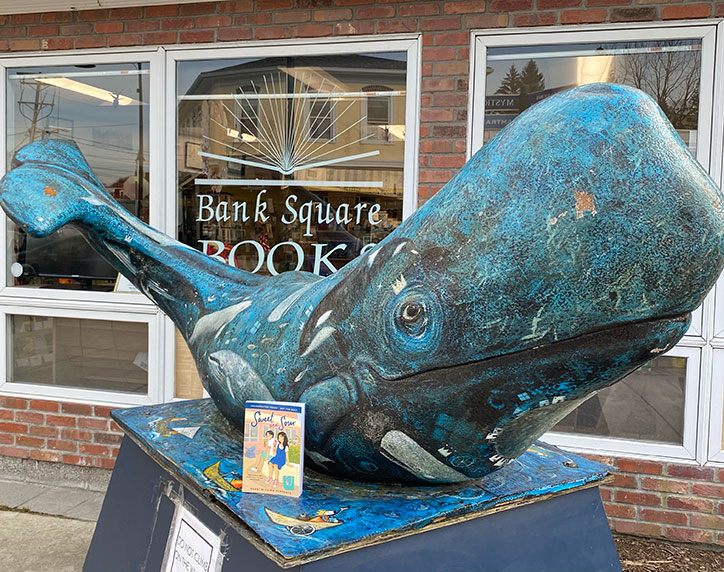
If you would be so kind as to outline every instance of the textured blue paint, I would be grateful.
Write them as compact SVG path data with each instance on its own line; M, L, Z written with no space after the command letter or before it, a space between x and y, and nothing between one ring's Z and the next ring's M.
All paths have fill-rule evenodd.
M629 88L598 83L556 95L529 109L474 156L440 192L374 249L326 279L297 271L274 277L255 276L214 261L156 231L127 214L105 194L75 146L55 141L33 143L16 154L15 167L0 183L0 204L29 233L43 237L68 222L81 228L92 244L172 318L188 343L204 383L220 410L231 420L241 422L246 399L269 399L306 402L308 462L333 474L375 480L418 482L453 482L484 476L522 453L536 439L588 395L607 386L675 344L685 332L691 315L719 275L724 257L722 198L709 177L692 157L650 97Z
M114 411L112 415L133 439L176 476L180 476L198 492L207 491L254 531L262 541L270 545L287 559L322 555L323 551L337 550L359 543L373 543L385 536L421 531L432 524L471 516L511 501L528 500L598 482L606 476L609 467L559 450L539 442L508 466L481 480L465 484L434 487L417 487L344 481L309 471L305 475L304 494L299 498L225 491L203 475L204 469L220 460L224 471L240 470L242 459L242 435L226 422L209 400L196 400ZM336 511L348 507L337 516L342 523L334 527L316 530L309 535L295 535L287 527L272 523L264 510L269 509L294 518L304 513L313 517L320 510ZM190 439L180 434L160 435L155 428L174 417L171 426L202 426L195 437Z

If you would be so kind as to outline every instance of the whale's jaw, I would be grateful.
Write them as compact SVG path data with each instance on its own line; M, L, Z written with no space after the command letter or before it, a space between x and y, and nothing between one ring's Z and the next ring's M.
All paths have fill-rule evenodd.
M381 452L378 463L394 465L398 480L413 482L448 483L480 478L518 456L583 400L620 379L674 345L686 331L691 318L689 313L677 316L638 321L590 331L570 339L452 367L424 372L394 380L376 379L376 392L368 397L359 414L353 414L336 428L336 432L357 432L368 441L368 451L363 456L373 458L375 448ZM336 448L340 442L333 434L326 443Z

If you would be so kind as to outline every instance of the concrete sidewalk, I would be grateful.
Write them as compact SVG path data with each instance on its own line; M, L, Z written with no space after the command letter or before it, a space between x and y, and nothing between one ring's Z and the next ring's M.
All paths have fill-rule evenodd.
M16 572L80 572L88 549L105 493L91 490L0 479L0 570L12 570Z

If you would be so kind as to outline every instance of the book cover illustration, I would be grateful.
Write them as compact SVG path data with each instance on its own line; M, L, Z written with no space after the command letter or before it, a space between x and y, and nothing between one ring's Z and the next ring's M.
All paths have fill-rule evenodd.
M304 403L247 401L246 403L244 429L243 492L262 493L299 497L302 491L304 450Z

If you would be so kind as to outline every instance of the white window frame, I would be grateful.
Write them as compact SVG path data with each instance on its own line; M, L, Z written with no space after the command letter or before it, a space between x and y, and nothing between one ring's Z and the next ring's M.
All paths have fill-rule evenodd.
M164 232L175 238L177 232L176 145L177 116L176 69L178 63L188 61L219 59L260 58L286 56L290 53L303 53L305 57L313 56L395 52L407 52L406 87L406 111L405 116L406 134L404 152L403 219L411 215L417 207L419 130L422 41L420 35L391 35L382 40L376 37L336 38L317 38L271 42L248 42L229 47L216 44L167 47L166 74L166 108L168 112L168 121L165 126L166 150L166 180L168 184ZM164 337L165 341L164 353L166 357L164 376L167 380L165 397L166 401L175 399L175 344L176 328L172 321L166 317Z
M487 55L487 48L514 46L527 46L534 53L538 46L607 42L662 41L674 39L697 39L702 41L700 97L696 157L707 170L720 163L721 159L711 161L710 153L715 150L721 158L720 134L724 123L724 112L717 111L721 126L714 127L714 93L715 49L718 62L722 62L722 49L717 42L717 21L703 20L689 23L655 22L651 23L570 27L559 26L544 28L536 28L535 32L521 29L472 31L471 36L467 159L483 146ZM692 316L692 323L683 340L665 355L687 357L684 428L683 445L676 445L646 441L553 432L546 433L542 438L552 443L582 452L628 456L636 458L675 460L705 464L709 458L708 437L710 428L709 399L711 393L711 347L707 342L712 338L714 295L712 291ZM724 81L719 77L719 92L724 96ZM721 305L722 328L724 331L724 304ZM719 411L718 424L721 433L722 417ZM717 135L712 143L713 128ZM716 412L712 412L712 419L716 417ZM720 457L724 462L724 451Z
M165 383L162 364L164 339L163 314L148 300L140 294L17 287L9 285L7 279L7 248L4 241L0 253L0 326L3 338L8 336L8 315L16 314L147 323L148 327L148 352L149 356L148 389L146 394L133 394L121 392L76 388L68 386L20 383L9 381L7 375L9 340L0 350L0 394L36 398L46 398L64 401L123 406L157 403L163 401ZM164 63L163 50L155 47L127 50L94 50L63 53L0 56L0 158L0 176L6 173L8 70L19 67L36 67L145 62L149 64L149 151L150 225L159 228L164 226L164 147L162 123L164 119ZM0 217L0 236L7 237L8 219L3 213Z

